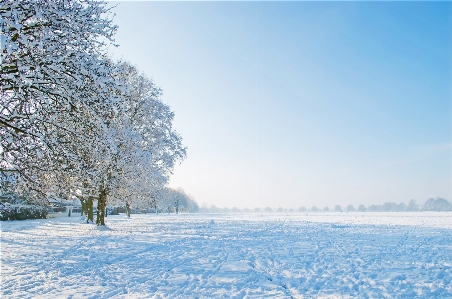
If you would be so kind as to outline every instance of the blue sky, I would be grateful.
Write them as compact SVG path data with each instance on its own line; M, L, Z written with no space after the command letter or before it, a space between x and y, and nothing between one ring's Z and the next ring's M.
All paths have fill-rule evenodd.
M122 2L115 9L115 22L119 27L116 42L121 45L112 51L114 57L129 60L150 77L164 90L163 100L176 112L175 128L181 134L188 149L188 157L174 172L170 186L183 188L199 202L222 207L301 207L382 203L386 201L407 202L412 198L420 202L436 196L452 199L452 105L452 2Z

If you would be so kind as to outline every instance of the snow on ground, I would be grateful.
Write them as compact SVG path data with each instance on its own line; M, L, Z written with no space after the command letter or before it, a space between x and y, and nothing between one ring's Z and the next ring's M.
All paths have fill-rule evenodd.
M1 298L8 298L406 298L452 298L452 213L319 213L315 214L229 214L135 215L130 220L122 216L108 216L106 228L81 223L80 216L38 220L1 222Z

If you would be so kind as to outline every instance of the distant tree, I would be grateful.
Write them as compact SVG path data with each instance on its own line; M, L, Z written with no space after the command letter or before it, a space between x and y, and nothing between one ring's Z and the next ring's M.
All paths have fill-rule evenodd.
M319 210L316 206L312 206L310 210L312 212L318 212Z
M178 188L177 190L171 188L165 187L159 192L158 201L158 206L164 210L168 212L175 211L177 215L180 211L195 212L200 209L197 204L190 196L191 195L186 194L182 188Z
M330 211L329 207L325 207L324 206L323 211L327 212Z
M334 208L334 211L337 212L342 212L342 207L340 205L336 205Z
M392 202L385 202L382 207L382 210L386 212L395 211L399 210L398 209L398 205L396 203Z
M406 209L408 211L419 211L420 207L419 206L416 202L416 200L412 199L411 199Z
M298 211L301 212L306 212L307 210L308 209L304 206L300 206L302 207L299 207Z
M402 202L398 204L397 209L398 212L402 212L406 210L407 208L406 204Z
M280 206L277 210L277 212L282 212L285 210L281 207Z
M349 204L346 208L347 213L348 212L352 212L356 210L355 209L353 205Z
M256 207L254 208L254 212L259 212L262 210L260 208Z
M211 205L209 209L208 207L208 212L215 213L221 212L221 209L218 207L214 205Z
M233 207L231 211L235 213L239 213L240 211L237 207Z
M266 212L273 212L273 209L271 207L267 207L263 210Z
M195 200L191 195L188 195L190 199L189 203L188 204L188 211L193 212L198 212L200 210L199 206Z
M362 204L360 206L359 204L358 211L361 212L365 212L366 211L366 207Z
M452 206L451 203L444 199L438 197L437 199L431 198L427 200L423 207L423 210L426 211L448 211L452 210Z
M377 212L382 211L382 206L372 205L368 207L367 211L372 212Z
M186 205L185 201L184 203L185 198L179 194L173 198L173 203L175 210L176 214L178 214L181 205Z
M452 203L443 198L441 198L437 197L436 202L436 204L440 211L452 211Z

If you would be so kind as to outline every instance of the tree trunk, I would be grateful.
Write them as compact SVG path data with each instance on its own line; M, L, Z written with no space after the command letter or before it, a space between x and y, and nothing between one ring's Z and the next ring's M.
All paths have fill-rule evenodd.
M93 201L92 197L89 197L85 205L86 205L87 219L87 223L89 223L89 221L93 222Z
M86 210L86 203L85 199L80 198L81 204L81 216L86 215L88 214Z
M126 200L126 214L129 219L130 217L130 205Z
M97 212L96 223L99 226L105 226L105 216L106 204L107 194L105 190L103 189L102 189L98 198Z

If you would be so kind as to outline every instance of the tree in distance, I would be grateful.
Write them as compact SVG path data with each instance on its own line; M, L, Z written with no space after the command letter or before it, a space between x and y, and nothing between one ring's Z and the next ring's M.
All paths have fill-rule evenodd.
M419 211L420 207L419 206L416 202L416 201L417 200L411 199L407 207L407 211Z
M337 212L342 212L342 207L340 205L336 205L334 208L334 211Z
M355 209L353 205L349 204L346 208L347 213L348 212L352 212L356 210Z
M427 200L423 207L423 210L428 211L448 211L452 210L452 204L450 203L446 200L438 197L439 198L433 199L435 198L431 198Z

